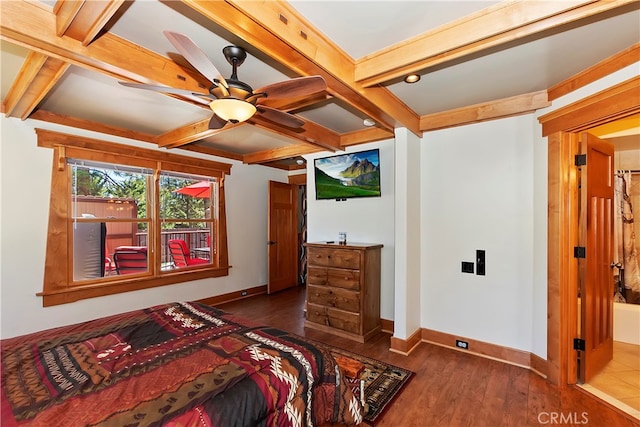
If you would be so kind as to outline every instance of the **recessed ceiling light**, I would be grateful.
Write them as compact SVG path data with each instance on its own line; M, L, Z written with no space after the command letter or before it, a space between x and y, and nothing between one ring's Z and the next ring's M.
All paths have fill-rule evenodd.
M363 125L369 127L376 125L374 120L370 118L367 118L363 120Z
M404 81L407 83L413 83L417 82L421 79L420 75L416 74L410 74L406 76L405 75Z

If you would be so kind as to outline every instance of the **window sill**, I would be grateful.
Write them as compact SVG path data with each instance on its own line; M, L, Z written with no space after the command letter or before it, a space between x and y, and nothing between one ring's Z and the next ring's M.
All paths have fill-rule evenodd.
M115 282L101 283L94 283L83 285L76 285L67 288L54 291L40 292L35 295L43 297L43 307L65 304L85 299L144 289L175 284L207 278L223 277L229 274L229 266L225 267L200 269L189 271L177 271L169 273L164 273L160 276L154 277L142 276Z

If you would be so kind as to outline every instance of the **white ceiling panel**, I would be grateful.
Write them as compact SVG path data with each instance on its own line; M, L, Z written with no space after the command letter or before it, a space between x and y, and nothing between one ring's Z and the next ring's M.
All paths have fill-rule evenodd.
M389 85L389 89L420 116L550 88L584 69L605 59L615 52L619 52L640 41L640 11L636 10L585 26L567 29L560 33L518 44L456 64L446 64L422 74L422 79L413 85L400 82Z
M29 52L29 50L20 46L1 40L0 41L0 47L2 54L0 57L0 66L2 78L0 88L0 95L3 101L4 100L21 68Z
M290 2L292 6L353 58L357 59L409 38L490 6L497 2L489 1L383 1L334 1L295 0Z
M263 129L244 124L239 124L231 127L223 133L212 136L202 140L201 143L206 146L217 149L240 154L245 154L265 150L280 148L293 144L299 144L299 142Z
M118 127L154 134L160 134L182 126L186 123L190 123L210 117L211 111L158 93L143 90L123 87L113 78L77 67L72 66L49 94L40 107L44 110Z

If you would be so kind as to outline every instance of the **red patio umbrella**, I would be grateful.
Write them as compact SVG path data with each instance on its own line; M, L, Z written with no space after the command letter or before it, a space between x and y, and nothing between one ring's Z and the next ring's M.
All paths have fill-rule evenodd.
M173 191L174 192L187 195L194 197L205 198L210 198L210 181L201 181L196 183Z

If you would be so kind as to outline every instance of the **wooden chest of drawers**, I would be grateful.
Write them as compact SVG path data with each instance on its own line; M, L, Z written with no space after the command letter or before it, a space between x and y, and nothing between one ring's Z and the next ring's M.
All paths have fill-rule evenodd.
M313 328L363 342L381 330L380 315L380 294L381 244L350 243L346 245L319 243L307 243L307 307L305 327Z

